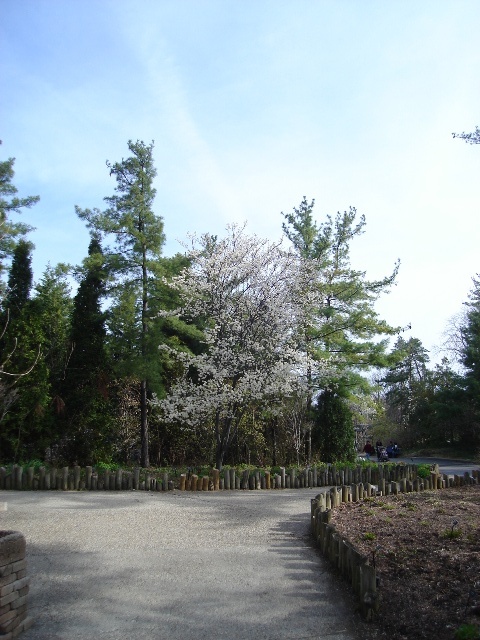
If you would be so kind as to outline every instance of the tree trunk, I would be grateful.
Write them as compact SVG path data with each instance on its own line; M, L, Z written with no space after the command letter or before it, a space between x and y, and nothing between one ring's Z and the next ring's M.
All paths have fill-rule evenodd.
M275 418L272 424L272 465L275 466L277 465L276 453L277 449L277 428L276 430L277 424L277 418Z
M140 400L141 414L141 465L145 468L150 466L149 457L148 411L147 380L141 380L141 396ZM147 352L146 343L146 336L148 328L147 322L148 304L148 292L147 288L148 282L147 263L146 246L143 244L142 251L142 333L141 337L142 353L142 359L145 360Z
M237 430L235 426L232 433L233 418L231 417L221 419L219 413L217 412L215 424L216 438L216 468L221 470L223 465L223 461Z
M150 466L149 459L149 449L148 426L148 413L147 390L147 382L144 380L141 381L140 397L141 419L141 466L145 468Z

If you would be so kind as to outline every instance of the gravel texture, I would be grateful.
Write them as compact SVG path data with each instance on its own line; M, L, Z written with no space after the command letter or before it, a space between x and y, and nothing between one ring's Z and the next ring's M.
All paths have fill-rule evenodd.
M293 491L172 492L166 493L128 492L0 492L0 528L21 531L27 539L27 573L31 578L29 613L35 620L34 626L22 635L22 640L133 639L208 640L359 640L361 625L352 596L312 545L310 534L310 501L318 492L317 488Z

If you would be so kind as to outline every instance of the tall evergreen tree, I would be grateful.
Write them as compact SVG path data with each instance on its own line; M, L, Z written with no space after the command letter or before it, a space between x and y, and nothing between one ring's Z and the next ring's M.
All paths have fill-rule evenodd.
M10 318L18 315L23 307L29 299L33 281L33 273L31 264L32 260L31 256L32 244L21 238L14 249L12 263L9 271L6 300L5 305L9 312Z
M470 293L469 300L466 304L467 310L465 326L461 329L463 346L461 360L465 370L465 396L468 419L464 432L464 441L475 446L480 446L480 275L473 279L473 287Z
M105 325L106 315L102 310L102 300L106 293L106 278L103 252L98 237L94 236L89 244L88 255L83 271L83 275L73 302L72 320L70 333L71 351L68 367L68 375L71 382L82 384L99 370L106 369L106 330Z
M385 365L386 341L377 341L376 337L393 335L398 329L392 327L379 317L374 307L376 300L394 285L400 264L395 265L392 274L380 280L368 281L365 272L353 269L350 264L350 246L352 241L364 233L366 223L364 215L357 220L357 213L354 208L336 215L334 219L327 215L326 221L318 226L313 220L314 200L310 204L304 197L299 208L295 208L291 214L283 214L286 220L283 226L284 232L300 256L315 266L318 297L310 312L310 320L305 329L306 339L314 360L335 356L349 367L364 367Z
M81 278L78 289L73 301L72 320L70 330L70 351L62 388L62 398L65 403L64 421L65 425L65 454L68 459L87 464L111 458L114 441L112 431L114 416L111 388L111 373L106 351L106 339L105 314L102 310L102 300L106 292L104 261L103 252L98 237L94 234L89 245L88 254L81 271Z
M0 161L0 276L5 269L4 260L11 256L16 245L17 239L26 235L33 228L28 225L22 223L14 222L11 218L11 213L20 213L23 208L29 208L39 201L39 196L29 196L20 198L16 195L18 191L13 183L15 158L10 158L5 161Z
M326 388L331 383L344 385L348 379L351 387L361 383L357 371L374 366L385 366L388 361L386 350L388 339L378 340L379 336L390 336L397 331L378 316L374 306L377 299L394 284L400 264L395 265L392 274L380 280L371 281L366 278L366 273L352 268L350 262L350 249L352 241L364 233L366 221L363 215L357 221L357 213L355 209L336 214L335 218L327 216L326 221L318 225L313 219L314 199L310 202L304 197L298 208L294 208L292 213L284 214L283 231L301 258L309 264L313 274L312 287L315 293L305 316L306 320L299 338L300 344L307 356L309 367L307 374L309 394L306 400L308 413L312 412L313 398L318 390ZM319 364L329 360L333 365L326 379L324 367L319 368ZM311 457L311 444L307 456Z
M70 289L63 269L49 266L34 290L34 296L25 304L7 332L5 349L11 354L8 361L8 371L16 376L15 388L17 392L17 399L5 419L2 431L6 434L12 459L44 457L46 448L58 444L61 436L58 418L63 412L64 404L61 394L61 387L68 351L68 336L71 306ZM23 374L29 370L28 376Z
M322 391L318 397L315 408L315 418L317 425L315 436L319 453L322 461L331 463L338 462L353 462L355 458L355 436L352 412L348 405L345 389L342 384L334 384Z
M0 421L2 425L0 432L0 450L3 456L10 456L10 461L18 452L21 439L20 428L15 429L11 417L11 411L20 398L20 383L30 372L37 361L39 342L33 350L29 341L19 341L19 327L14 328L10 319L13 311L17 317L16 325L21 308L28 298L31 281L31 271L29 260L30 245L24 240L24 236L31 230L31 226L12 221L12 214L21 213L22 209L32 207L39 199L38 195L21 198L16 195L18 191L13 183L14 173L14 157L0 162L0 323ZM14 255L14 264L9 276L10 300L6 299L7 287L2 277L7 267L7 261ZM8 417L10 424L8 428L5 421ZM23 243L15 250L20 239ZM19 364L23 362L24 368L20 368Z
M416 338L411 338L407 340L400 336L394 345L393 356L397 362L389 368L382 381L384 387L387 406L387 416L395 423L401 427L401 434L404 444L411 445L416 441L419 430L419 422L424 411L424 399L428 389L429 381L429 373L427 366L429 359L428 351L423 346L420 340Z
M148 332L151 319L150 308L153 282L159 269L159 261L164 240L163 219L153 213L153 204L156 192L152 184L156 174L153 162L153 143L147 145L140 141L135 142L129 141L128 146L131 156L117 163L107 165L117 182L116 194L105 199L109 206L105 211L76 209L79 217L87 221L89 227L105 234L108 239L112 234L115 238L114 246L104 252L113 286L110 291L113 297L112 314L113 324L121 313L129 328L125 333L130 339L131 350L127 359L121 359L118 363L119 371L123 367L134 368L140 383L140 418L141 464L149 467L149 436L148 425L149 413Z

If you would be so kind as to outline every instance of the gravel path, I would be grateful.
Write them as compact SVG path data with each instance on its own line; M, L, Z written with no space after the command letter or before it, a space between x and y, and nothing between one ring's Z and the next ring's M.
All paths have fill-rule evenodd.
M0 529L20 530L27 539L28 574L31 578L29 613L35 620L34 626L22 635L22 640L132 639L199 640L358 640L356 626L358 620L351 597L332 575L326 563L312 546L309 536L310 500L319 490L173 493L124 492L0 492Z

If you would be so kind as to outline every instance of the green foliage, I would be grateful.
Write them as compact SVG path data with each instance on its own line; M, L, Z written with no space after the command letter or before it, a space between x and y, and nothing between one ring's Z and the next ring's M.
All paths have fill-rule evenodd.
M46 467L45 463L43 461L36 459L32 459L25 463L23 463L24 468L32 467L34 468L34 472L38 474L40 467Z
M462 536L462 530L460 529L447 529L443 532L442 536L445 538L452 539L456 539Z
M463 428L461 438L464 444L468 444L476 448L480 448L480 275L473 279L473 287L469 296L469 300L466 304L467 309L466 322L461 332L463 348L461 361L466 371L464 379L464 403L465 407Z
M455 637L454 635L455 640L480 640L480 626L475 624L462 624L455 632Z
M22 208L29 208L39 201L39 196L29 196L22 198L16 196L18 191L12 182L14 177L14 158L10 158L5 161L0 161L0 276L4 268L4 260L12 255L15 249L18 239L23 237L33 229L29 226L21 223L16 223L11 220L11 213L21 213Z
M315 444L321 459L326 462L353 462L356 457L354 446L355 438L352 415L346 401L341 387L327 389L319 395L315 410L315 428L314 432Z
M116 181L115 195L104 198L109 207L104 211L75 208L79 217L87 222L89 227L106 238L115 237L114 245L105 250L105 264L110 280L109 292L112 302L109 313L109 326L112 335L111 344L112 357L119 375L137 377L140 381L140 394L139 398L140 418L141 462L144 467L149 467L149 433L148 428L149 406L148 401L152 393L148 378L152 360L148 334L154 317L151 305L155 298L153 290L160 273L159 262L164 241L163 220L152 212L156 191L152 186L156 173L153 162L153 144L147 145L140 141L134 142L130 140L128 146L131 156L119 162L106 164Z
M33 281L33 274L31 265L32 257L31 259L32 244L20 238L13 251L13 257L9 272L6 298L4 302L5 309L8 309L10 320L18 316L22 309L29 299Z
M313 220L314 199L309 203L305 197L298 208L294 208L292 214L284 214L283 231L300 256L316 265L316 283L321 299L320 304L311 309L310 321L303 337L306 350L316 360L328 359L334 354L342 354L343 367L385 366L388 360L385 355L386 342L376 340L377 336L394 334L396 330L378 317L373 303L394 284L400 264L395 265L391 275L377 281L367 281L364 272L353 269L350 264L350 246L352 241L364 233L366 223L363 215L357 221L357 211L353 208L342 213L337 213L335 217L327 216L325 222L319 225Z
M417 467L417 473L418 477L423 478L429 478L431 474L431 466L428 464L419 464Z
M14 389L18 397L5 416L0 441L5 455L14 460L44 457L47 449L57 448L62 437L65 406L63 395L63 381L69 354L69 333L72 303L65 269L61 267L53 268L49 266L35 287L33 298L27 300L13 317L10 329L5 338L5 348L11 354L8 360L9 372L16 374Z
M100 461L102 462L96 462L95 467L96 471L106 471L104 470L112 471L116 471L121 468L126 468L124 467L120 467L122 466L117 463Z
M74 461L80 464L91 464L94 460L115 456L115 414L112 387L112 370L107 358L106 341L105 315L101 307L105 289L105 276L103 252L97 236L93 235L83 267L80 271L80 283L74 299L68 338L69 348L69 356L61 388L61 395L65 405L62 417L62 451L67 461Z

